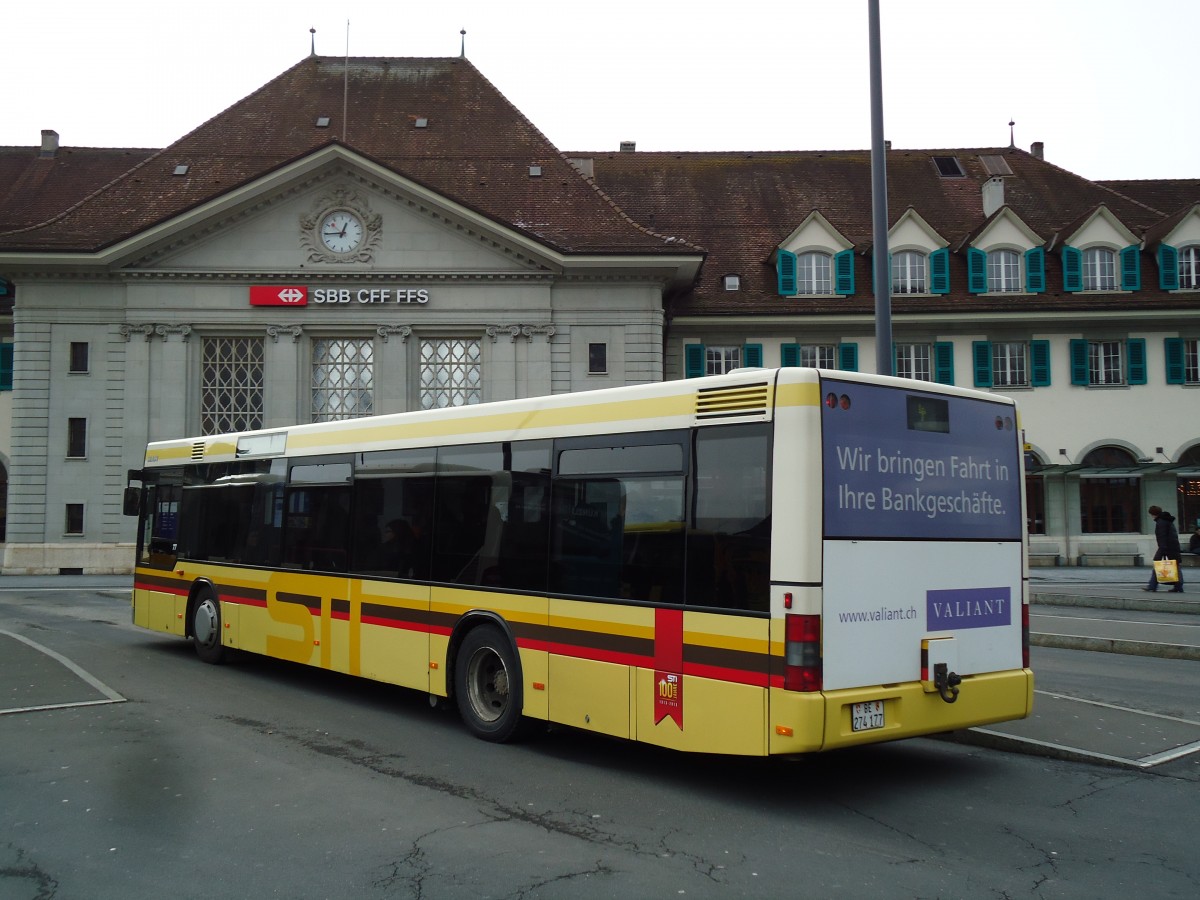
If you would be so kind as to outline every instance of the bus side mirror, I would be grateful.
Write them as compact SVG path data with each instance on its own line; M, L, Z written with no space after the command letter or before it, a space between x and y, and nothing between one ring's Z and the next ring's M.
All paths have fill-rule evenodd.
M135 517L139 516L141 511L141 490L133 487L126 487L123 496L123 515Z

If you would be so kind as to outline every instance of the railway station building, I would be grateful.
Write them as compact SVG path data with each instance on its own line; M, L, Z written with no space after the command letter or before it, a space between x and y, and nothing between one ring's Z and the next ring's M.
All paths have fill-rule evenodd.
M133 521L120 514L127 471L141 466L147 441L717 374L742 366L806 365L874 372L875 336L869 152L644 152L629 142L610 152L556 149L466 58L332 58L313 55L164 149L71 148L49 130L32 146L0 147L0 457L6 482L3 573L126 572L133 568ZM1175 513L1184 537L1200 520L1200 180L1096 182L1059 168L1037 146L887 150L894 372L1016 397L1025 434L1031 561L1046 564L1132 564L1154 553L1151 503Z

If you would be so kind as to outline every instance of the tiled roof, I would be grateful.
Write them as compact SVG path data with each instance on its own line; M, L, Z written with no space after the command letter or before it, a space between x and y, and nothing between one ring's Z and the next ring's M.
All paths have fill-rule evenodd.
M662 253L697 252L680 241L654 234L631 221L567 162L560 152L465 58L331 58L311 56L165 149L143 159L138 166L92 196L37 228L18 231L0 225L0 250L97 250L140 232L336 142L479 213L566 253ZM47 201L26 205L47 212L63 204ZM185 177L172 174L183 163L190 167ZM541 177L530 176L530 166L541 166ZM330 119L327 128L315 124L322 115ZM427 119L427 127L415 127L417 118ZM0 223L11 221L0 207Z
M802 314L808 312L862 312L872 306L871 270L872 218L870 155L868 151L672 153L668 152L568 153L571 158L590 159L596 183L636 220L657 231L680 234L709 253L694 290L672 301L672 315ZM1003 175L1004 203L1052 249L1065 237L1061 230L1104 205L1137 235L1163 219L1163 212L1131 197L1081 177L1014 147L888 151L886 161L890 226L911 206L955 251L985 223L981 187L991 176L984 158L999 157L1011 173ZM856 294L850 298L787 298L779 296L771 253L813 210L818 210L856 249ZM962 253L951 253L951 293L945 297L895 299L904 309L930 311L960 308L968 299L973 310L1009 308L1014 298L972 295L966 291L966 261ZM1062 283L1058 253L1046 253L1047 292L1035 299L1041 308L1068 301L1074 309L1102 308L1129 298L1056 294ZM938 157L956 157L964 177L943 177L933 161ZM742 287L737 293L722 289L725 274L740 274ZM1150 302L1177 302L1157 295ZM1029 309L1029 296L1018 301Z
M19 230L44 222L61 213L131 169L156 151L144 149L81 148L59 148L53 156L42 156L39 147L30 147L0 147L0 233Z
M1098 183L1117 192L1141 202L1160 211L1165 215L1174 213L1200 203L1200 179L1163 179L1159 180L1106 180Z

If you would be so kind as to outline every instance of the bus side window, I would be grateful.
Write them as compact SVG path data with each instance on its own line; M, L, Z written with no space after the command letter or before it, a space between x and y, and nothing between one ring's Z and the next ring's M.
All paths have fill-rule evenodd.
M696 430L695 467L692 476L692 501L688 527L688 605L763 612L769 611L771 521L769 503L770 430L766 424L720 426Z

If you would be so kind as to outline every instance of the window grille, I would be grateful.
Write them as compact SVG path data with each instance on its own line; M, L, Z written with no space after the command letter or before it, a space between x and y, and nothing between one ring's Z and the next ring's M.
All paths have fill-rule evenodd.
M371 339L340 339L315 339L312 343L312 421L321 422L362 417L373 414L373 355L374 345Z
M256 338L208 338L203 341L201 388L201 430L204 435L260 429L263 425L264 405L264 386L263 341Z
M420 408L425 409L454 407L477 404L482 401L482 375L480 342L476 340L447 339L422 341L420 360Z

